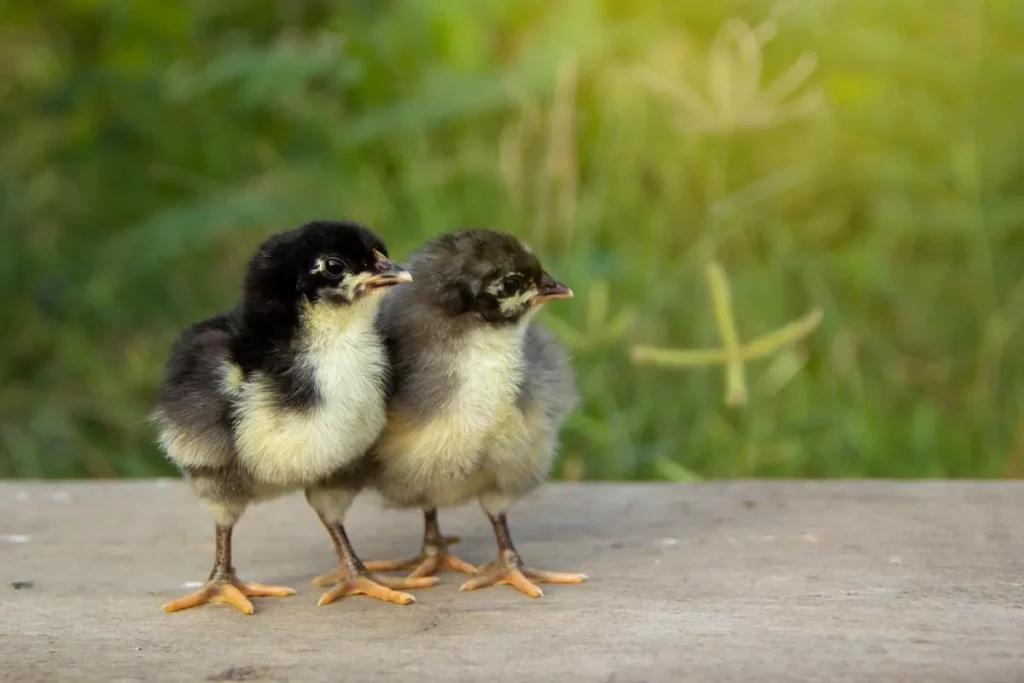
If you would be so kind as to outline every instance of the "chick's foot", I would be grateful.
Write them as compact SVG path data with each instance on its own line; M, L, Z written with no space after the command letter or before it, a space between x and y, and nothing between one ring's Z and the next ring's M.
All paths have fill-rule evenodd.
M366 571L357 571L353 572L341 567L332 572L315 577L312 582L319 587L333 586L345 581L353 576L357 577L363 576L390 588L399 589L411 589L428 588L437 583L439 579L428 577L423 578L417 577L400 578L394 577L370 577L372 571L366 564Z
M460 587L460 591L469 591L496 585L509 585L530 597L537 598L542 597L543 591L533 582L557 584L580 584L588 578L585 574L544 571L525 567L515 551L502 551L498 560L480 568L480 575L467 581Z
M365 564L369 571L379 572L413 570L407 578L415 578L432 576L440 571L449 570L475 575L478 571L475 566L448 552L448 546L458 543L461 539L453 536L439 538L431 542L425 542L419 555L415 557L406 559L371 561Z
M400 591L402 589L428 588L437 582L437 578L396 578L374 577L365 572L352 574L342 569L333 573L321 576L314 580L319 585L324 586L336 580L336 585L321 596L317 606L327 605L341 598L356 595L363 595L383 601L404 605L414 603L415 599L412 595Z
M437 508L425 508L423 512L424 522L424 534L421 552L416 557L405 559L374 561L366 563L367 570L379 572L407 570L413 570L407 577L412 578L431 576L443 570L451 570L475 575L478 571L473 565L448 552L449 547L460 542L460 536L445 536L440 531Z
M427 588L437 583L437 578L392 578L378 577L371 575L355 553L341 522L330 522L321 515L321 519L333 541L339 560L339 570L317 577L312 581L319 586L336 585L321 596L318 605L327 605L341 598L353 595L364 595L384 601L405 605L415 602L414 596L399 591L406 589Z
M174 612L208 603L220 603L232 606L248 615L254 614L254 607L248 597L286 597L296 594L295 590L289 587L277 586L241 581L235 578L219 578L210 580L203 588L193 593L171 601L161 607L167 612Z

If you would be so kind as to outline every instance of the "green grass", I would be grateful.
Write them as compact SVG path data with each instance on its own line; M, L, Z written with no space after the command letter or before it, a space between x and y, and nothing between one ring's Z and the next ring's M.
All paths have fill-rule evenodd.
M683 2L457 0L369 2L133 3L111 0L54 0L41 9L27 3L0 9L0 217L4 245L0 252L0 477L100 477L169 474L146 420L171 342L182 327L233 302L250 251L269 233L315 217L353 218L377 227L401 259L434 234L468 226L492 226L522 235L578 296L542 314L573 349L585 403L566 428L558 476L594 479L682 479L724 477L1001 477L1024 461L1024 335L1024 10L1017 1L815 0L775 6L761 1ZM629 349L637 344L686 348L720 346L703 269L716 260L727 272L741 340L754 339L820 306L825 316L806 341L748 366L749 399L743 406L726 405L722 368L673 369L632 363Z

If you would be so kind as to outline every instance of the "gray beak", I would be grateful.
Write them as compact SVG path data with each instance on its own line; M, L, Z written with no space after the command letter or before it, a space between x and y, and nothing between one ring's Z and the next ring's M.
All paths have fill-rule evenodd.
M374 288L387 287L403 283L413 282L412 275L405 269L376 251L377 260L375 264L375 274L363 282L366 288Z
M538 295L534 297L533 302L538 305L554 300L573 298L574 294L571 288L557 281L545 272L541 283L541 287Z

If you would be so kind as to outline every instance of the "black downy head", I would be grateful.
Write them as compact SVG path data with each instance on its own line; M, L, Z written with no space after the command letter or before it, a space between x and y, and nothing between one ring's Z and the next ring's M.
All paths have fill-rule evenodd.
M420 250L410 261L410 271L417 281L416 289L432 299L443 311L452 316L471 316L490 324L514 324L548 301L573 297L572 290L549 275L542 267L536 256L516 236L492 230L473 229L453 233L440 237Z
M294 332L304 309L311 306L349 307L357 304L375 291L412 280L410 273L390 260L384 242L369 228L353 222L311 221L291 230L272 236L263 243L250 261L244 284L243 311L247 327L260 329L267 336L279 338Z

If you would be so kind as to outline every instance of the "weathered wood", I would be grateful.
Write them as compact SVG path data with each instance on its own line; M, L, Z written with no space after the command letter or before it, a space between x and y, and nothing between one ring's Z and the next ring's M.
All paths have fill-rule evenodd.
M580 586L546 586L546 596L534 601L505 586L460 594L461 575L446 573L436 588L415 592L419 603L404 608L357 597L320 608L310 578L335 566L331 543L300 495L250 509L235 533L235 563L242 579L290 585L300 591L294 598L255 600L256 614L248 617L219 604L165 615L159 605L187 591L182 582L204 580L211 564L212 520L178 481L127 483L0 483L0 681L221 680L280 681L765 681L1024 681L1024 483L740 482L687 485L625 484L552 485L511 513L512 533L525 559L539 568L587 572L592 580ZM412 512L384 511L366 494L352 511L348 529L363 559L410 554L419 548L420 518ZM494 551L489 524L474 506L441 513L443 532L465 536L456 550L469 561L487 562Z

